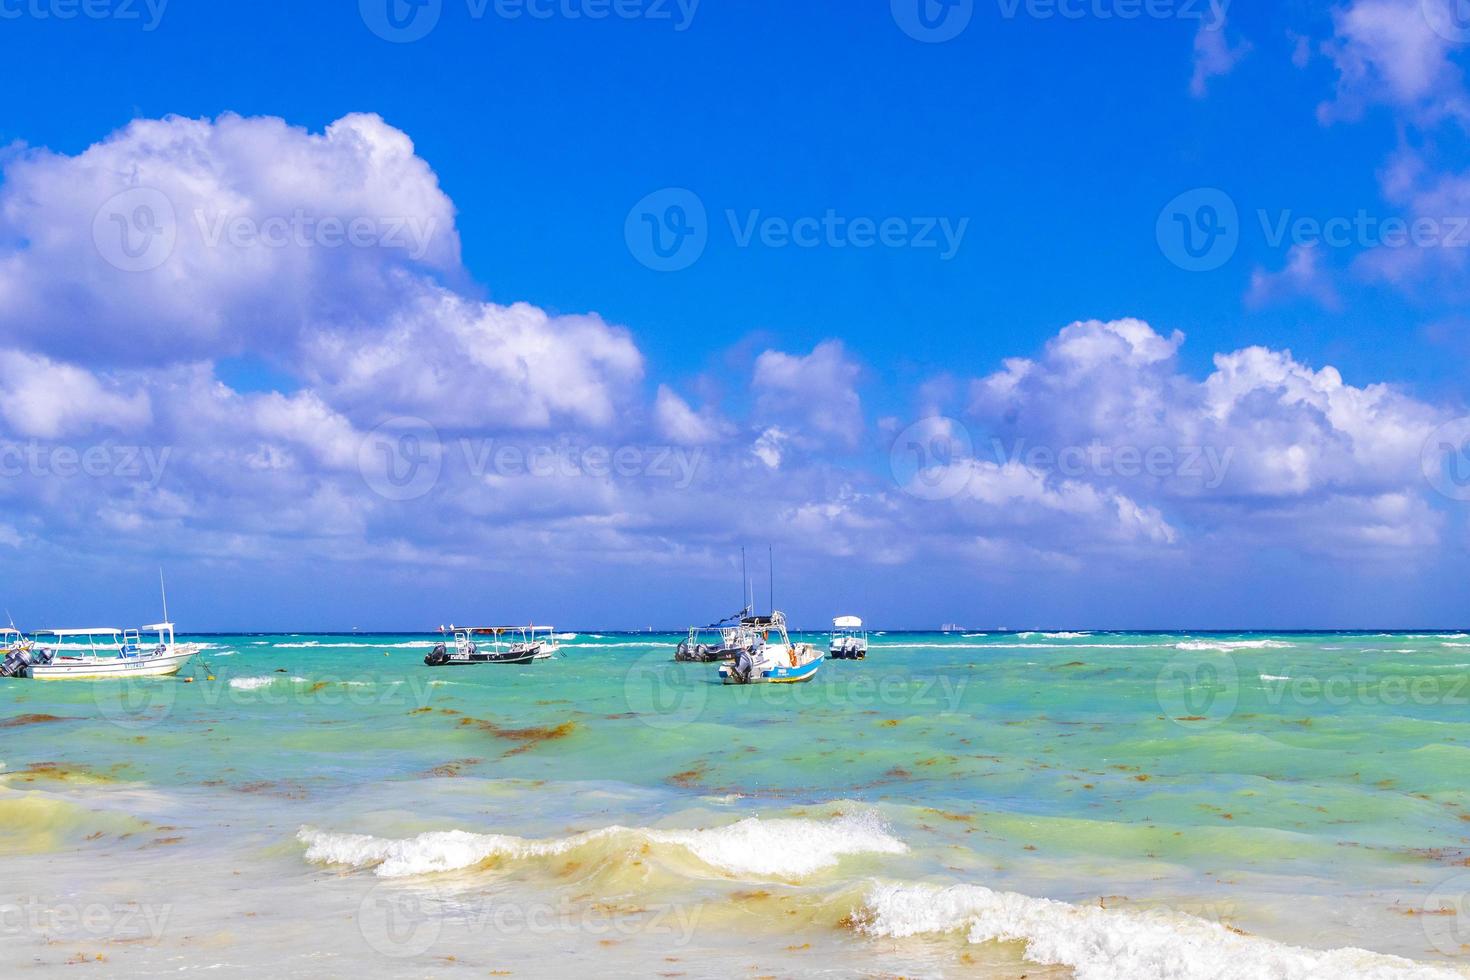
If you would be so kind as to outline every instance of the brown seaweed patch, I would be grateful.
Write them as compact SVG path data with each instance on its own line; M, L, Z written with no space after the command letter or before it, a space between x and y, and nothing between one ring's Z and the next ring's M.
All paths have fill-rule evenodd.
M32 713L15 716L0 721L0 728L12 728L30 725L62 722L76 719L41 713Z
M577 730L578 726L575 721L567 721L555 726L537 726L522 728L503 727L493 722L463 718L460 725L473 724L501 739L520 743L517 747L504 754L508 756L531 751L543 743L567 738Z
M708 771L708 765L701 763L692 768L676 773L669 777L669 782L682 787L690 787L698 783Z
M772 897L772 893L765 890L752 890L748 891L737 891L731 894L731 898L736 901L744 902L765 900Z
M65 782L77 780L104 782L114 781L115 776L83 764L66 764L50 761L29 764L15 774L21 782L32 783L42 780ZM123 765L119 764L112 767L114 773L122 769Z
M298 783L283 781L254 781L245 783L232 787L234 791L246 794L271 796L286 799L305 799L308 795L306 788Z

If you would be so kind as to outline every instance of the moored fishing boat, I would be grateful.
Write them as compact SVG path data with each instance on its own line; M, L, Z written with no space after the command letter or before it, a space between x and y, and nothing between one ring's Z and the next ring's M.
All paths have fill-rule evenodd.
M829 649L829 654L833 659L865 660L868 650L868 635L860 618L855 616L842 616L834 619Z
M756 628L757 617L750 616L752 609L748 606L735 615L705 627L691 627L686 638L679 643L675 655L675 660L681 662L725 662L734 660L742 653L750 651L760 644L761 640Z
M85 679L175 675L199 651L197 644L176 644L173 623L163 622L133 629L101 628L48 630L35 632L24 675L36 680ZM156 640L144 640L144 634L156 634Z
M754 649L741 653L733 662L721 665L718 672L723 683L739 685L758 683L803 683L814 678L824 658L823 653L813 645L805 643L794 643L790 640L783 612L774 611L769 617L746 617L762 640Z
M441 632L449 634L450 638L440 642L425 658L425 664L432 667L483 664L524 664L551 658L559 649L553 628L544 626L482 627L469 627L457 628L452 625L447 628L441 627Z

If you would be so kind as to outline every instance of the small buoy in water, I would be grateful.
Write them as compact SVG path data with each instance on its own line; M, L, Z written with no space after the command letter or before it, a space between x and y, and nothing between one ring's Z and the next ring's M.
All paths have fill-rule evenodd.
M207 680L212 681L216 680L216 677L213 675L208 675Z
M194 679L192 677L188 678L185 678L184 681L186 683L193 683Z
M384 654L385 658L386 657L390 656L390 653L386 652Z

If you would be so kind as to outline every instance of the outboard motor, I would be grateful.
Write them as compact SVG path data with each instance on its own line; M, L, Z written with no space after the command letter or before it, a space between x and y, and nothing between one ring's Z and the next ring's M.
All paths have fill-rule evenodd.
M429 666L441 666L447 664L449 661L445 644L440 642L434 648L425 658L425 664Z
M0 663L0 678L20 677L30 664L22 650L12 650Z
M740 684L748 684L754 669L754 659L749 649L743 649L731 669L731 673Z
M680 641L676 649L676 661L689 661L694 659L691 655L689 642L686 638L685 640Z

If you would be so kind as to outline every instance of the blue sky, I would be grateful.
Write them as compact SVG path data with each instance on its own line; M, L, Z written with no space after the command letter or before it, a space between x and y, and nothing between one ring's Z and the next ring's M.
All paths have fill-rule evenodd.
M173 461L156 486L28 473L0 497L10 604L49 618L127 616L163 563L199 624L211 627L431 627L443 619L553 617L585 626L672 625L727 612L734 546L775 544L786 605L811 623L851 608L895 625L1208 626L1412 625L1463 622L1464 504L1429 487L1418 450L1434 427L1464 414L1464 269L1454 221L1466 208L1464 43L1417 0L1229 7L1223 26L1200 3L1160 3L1163 16L1124 18L1128 4L976 3L957 37L929 44L904 32L902 4L632 3L635 16L590 20L561 0L541 19L446 0L425 38L396 44L373 33L374 4L165 5L98 3L99 16L60 19L61 0L5 6L1 112L0 255L18 287L0 290L0 327L14 372L57 381L10 397L94 401L63 418L13 410L1 435L19 444L171 447ZM436 251L359 262L271 253L275 272L244 281L180 251L157 269L98 271L90 227L76 233L85 261L41 233L91 216L126 187L161 187L187 227L200 155L217 183L203 211L235 208L253 222L292 212L434 218ZM692 486L649 490L647 477L502 483L455 471L420 498L385 502L344 458L386 418L424 418L451 454L466 440L702 449ZM439 289L463 306L529 304L549 318L515 335L548 358L524 399L484 396L525 382L479 365L460 325L371 346ZM991 438L1061 449L1073 444L1235 448L1231 475L1210 486L996 459ZM932 501L901 487L889 464L896 434L932 415L958 420L984 463L962 493ZM740 245L739 226L828 215L964 230L954 248ZM624 237L633 205L664 188L687 188L705 209L707 246L687 269L650 270ZM1196 188L1218 188L1238 211L1228 259L1206 272L1179 268L1158 231L1164 206ZM412 141L412 165L349 193L372 166L341 146L295 187L267 170L354 113ZM1370 232L1314 249L1269 231L1288 219L1348 219L1435 218L1442 247L1382 248ZM211 127L164 151L123 128L175 116ZM222 114L283 120L285 128L214 140ZM999 395L984 383L1017 357L1034 365L1026 383ZM1251 383L1227 384L1215 360L1256 346L1276 359L1238 360ZM216 383L234 393L213 416L181 398ZM433 378L459 393L446 404L407 390L406 377ZM346 378L339 365L371 348L374 373Z

